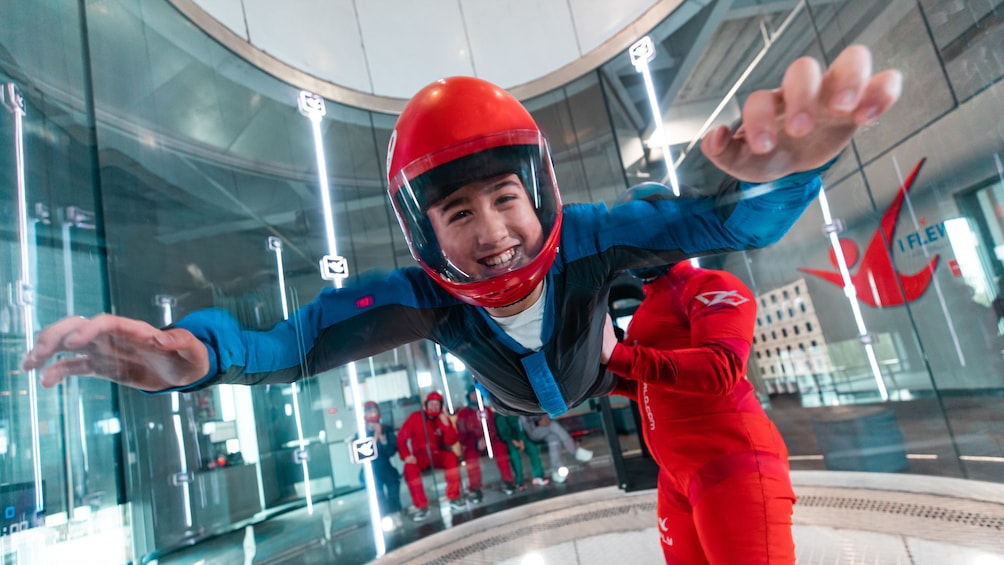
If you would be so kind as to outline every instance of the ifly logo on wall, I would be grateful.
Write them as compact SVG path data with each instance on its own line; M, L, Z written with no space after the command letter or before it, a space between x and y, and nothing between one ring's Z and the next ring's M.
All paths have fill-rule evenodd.
M879 227L874 233L862 256L856 242L848 238L840 238L839 243L858 299L869 306L876 307L898 306L918 299L929 288L940 257L935 253L919 271L912 273L900 273L894 264L891 253L894 247L903 254L923 254L925 258L930 246L948 238L944 222L933 225L925 226L898 239L894 238L896 224L907 194L913 185L926 159L921 159L904 182L892 202L883 215ZM802 272L816 276L839 287L844 287L844 282L841 273L814 269L798 268ZM838 263L835 249L830 250L830 260L835 267Z
M940 222L934 225L926 226L922 225L920 230L919 230L896 239L896 246L901 253L922 252L925 247L934 245L944 239L948 239L945 222ZM925 223L922 219L919 223L923 224Z

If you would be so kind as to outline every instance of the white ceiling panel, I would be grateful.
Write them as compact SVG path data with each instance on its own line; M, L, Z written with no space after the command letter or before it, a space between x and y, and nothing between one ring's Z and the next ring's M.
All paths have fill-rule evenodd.
M658 2L651 0L618 0L614 2L607 0L568 0L582 53L587 53L596 48L619 32L631 25Z
M247 40L246 25L245 27L243 2L239 2L232 0L200 0L197 4L219 22L241 37Z
M472 74L471 55L458 2L454 0L425 0L421 2L411 2L399 0L365 0L357 3L359 24L372 78L373 92L385 96L408 98L425 85L445 76Z
M460 0L473 53L474 69L478 76L508 88L534 80L578 59L581 55L568 3L549 0L509 0L505 2L486 2L482 0Z
M508 89L528 85L563 70L573 79L582 69L569 71L570 67L640 21L654 8L664 5L666 12L680 0L508 0L504 2L477 0L302 0L282 3L269 0L178 0L176 6L200 19L214 20L248 42L245 56L255 63L254 51L261 52L259 64L277 76L312 90L320 86L310 76L347 92L320 90L338 101L354 92L403 102L428 83L447 75L477 75ZM198 13L184 7L190 4L198 5ZM240 53L240 45L230 45Z
M270 0L243 0L251 44L283 62L307 73L345 87L365 92L372 91L353 1L349 0L298 0L294 2L281 3Z

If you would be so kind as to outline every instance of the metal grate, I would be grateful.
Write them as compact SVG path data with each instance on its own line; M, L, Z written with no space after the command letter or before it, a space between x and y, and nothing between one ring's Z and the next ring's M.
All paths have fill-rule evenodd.
M908 562L927 565L944 562L938 551L972 552L1004 556L1004 505L997 501L934 492L800 485L795 488L798 496L793 519L802 537L796 544L799 549L799 562L826 564L862 563L893 564ZM516 557L526 551L589 539L598 534L648 531L648 520L654 528L657 505L655 491L638 492L628 497L611 487L542 502L526 515L519 518L497 516L495 523L487 516L481 524L466 523L464 531L445 532L417 542L396 556L388 556L386 563L436 565L458 563L495 563ZM926 560L910 557L911 550L936 553ZM570 563L595 563L597 555L590 553L586 562L580 556ZM562 507L548 509L546 504L558 504ZM637 551L645 552L650 549L638 546Z
M926 504L919 504L867 499L854 497L825 496L803 495L798 498L797 506L874 512L915 517L961 524L995 530L1004 531L1004 516L993 516L976 512L947 508Z

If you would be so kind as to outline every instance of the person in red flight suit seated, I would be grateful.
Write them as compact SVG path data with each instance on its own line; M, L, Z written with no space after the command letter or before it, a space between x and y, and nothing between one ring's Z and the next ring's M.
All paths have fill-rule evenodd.
M513 473L505 443L500 440L495 423L495 415L491 407L485 405L476 387L470 387L467 397L469 404L457 411L457 429L468 476L469 498L475 504L481 502L483 495L481 490L483 485L480 458L487 448L485 427L491 443L492 455L499 470L502 483L502 491L509 496L516 491Z
M421 473L431 466L437 468L444 469L447 486L446 493L453 509L457 510L465 508L465 503L460 497L460 484L459 459L450 447L458 443L458 433L447 415L442 409L443 397L438 391L432 391L426 397L423 409L413 413L406 419L399 432L397 443L399 455L404 462L404 475L416 512L411 516L414 521L424 520L429 514L428 507L429 503L425 493Z
M795 564L791 517L795 498L790 479L787 448L779 432L768 418L745 375L753 338L757 309L754 295L738 278L726 272L699 268L686 261L670 266L628 271L644 281L645 298L633 315L623 341L617 342L611 325L606 330L603 355L607 370L621 377L614 392L636 400L641 404L644 439L659 466L657 515L662 546L667 563L703 564Z

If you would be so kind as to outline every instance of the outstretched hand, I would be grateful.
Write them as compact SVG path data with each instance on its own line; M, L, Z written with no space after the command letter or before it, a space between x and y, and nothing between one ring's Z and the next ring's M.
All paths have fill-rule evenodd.
M754 91L746 100L742 113L742 126L734 133L725 125L708 132L702 140L701 149L705 156L720 169L736 179L757 183L774 180L792 173L818 168L837 156L848 144L858 128L873 123L897 101L901 92L902 77L898 70L887 70L873 75L870 49L860 45L852 45L843 50L824 74L817 61L809 57L799 58L787 68L780 89Z
M24 370L41 369L41 384L46 387L55 386L69 376L95 376L138 389L154 391L195 383L209 371L208 351L205 346L185 329L160 330L144 322L107 314L100 314L90 319L79 317L67 317L47 327L37 336L34 348L28 352L22 364ZM77 355L44 366L54 356L63 352Z

